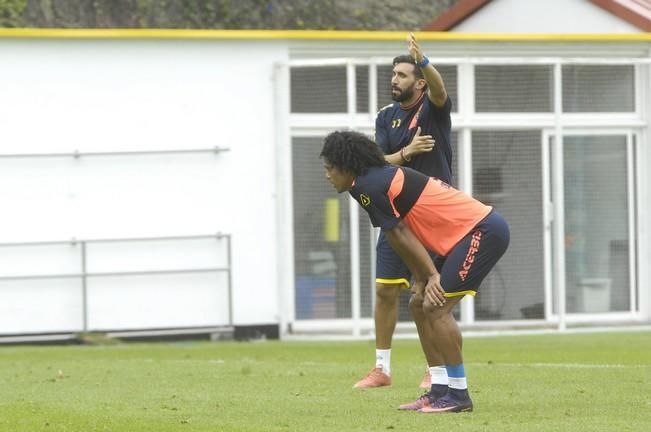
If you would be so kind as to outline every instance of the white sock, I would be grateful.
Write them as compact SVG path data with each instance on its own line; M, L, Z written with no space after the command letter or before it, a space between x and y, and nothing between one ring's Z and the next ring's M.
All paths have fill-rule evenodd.
M456 378L450 377L449 380L449 387L453 389L455 389L462 390L467 389L467 378L465 377Z
M376 368L382 368L382 370L385 374L390 375L391 373L390 362L391 364L391 349L376 349Z
M449 383L446 366L442 365L442 366L429 367L429 371L431 379L432 384L448 385Z

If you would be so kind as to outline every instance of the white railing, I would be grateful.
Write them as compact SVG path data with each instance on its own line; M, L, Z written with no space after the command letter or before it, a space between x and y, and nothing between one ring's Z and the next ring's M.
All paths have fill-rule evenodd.
M0 254L4 257L0 272L0 339L20 340L20 336L41 335L46 339L54 334L68 334L98 331L137 331L141 334L154 333L163 329L185 333L189 331L206 332L206 329L232 327L233 321L231 251L231 235L218 233L210 235L96 239L14 243L0 243Z

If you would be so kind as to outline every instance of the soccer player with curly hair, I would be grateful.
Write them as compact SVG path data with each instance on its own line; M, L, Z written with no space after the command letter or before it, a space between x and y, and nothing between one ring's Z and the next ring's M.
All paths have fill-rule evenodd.
M373 225L381 228L391 246L409 268L414 279L409 307L417 326L420 341L424 351L434 353L447 373L448 385L432 384L431 390L412 403L401 405L399 409L430 413L472 411L473 405L468 390L462 355L462 336L452 312L455 305L466 295L476 295L483 280L507 249L510 237L508 224L493 208L452 187L445 182L425 175L413 169L389 164L376 144L363 134L349 131L332 132L326 137L321 154L324 164L327 179L339 193L347 191L367 212ZM428 252L432 251L446 259L440 269L436 268Z

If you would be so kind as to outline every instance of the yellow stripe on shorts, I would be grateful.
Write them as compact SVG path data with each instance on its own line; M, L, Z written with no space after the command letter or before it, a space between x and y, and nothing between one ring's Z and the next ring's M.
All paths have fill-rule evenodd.
M476 291L472 290L465 290L467 291L453 292L449 293L445 293L444 297L455 297L467 295L474 296L476 295Z
M391 284L401 284L404 286L401 288L409 288L410 284L408 280L404 278L394 279L390 279L376 278L376 283Z

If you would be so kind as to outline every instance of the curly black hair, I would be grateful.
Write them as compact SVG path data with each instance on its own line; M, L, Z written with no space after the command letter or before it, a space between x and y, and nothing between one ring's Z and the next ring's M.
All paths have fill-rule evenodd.
M325 159L327 163L338 169L352 173L355 176L365 175L371 167L380 167L388 164L385 159L384 155L378 146L369 138L365 135L358 132L348 131L336 131L329 134L325 139L323 148L319 156Z

